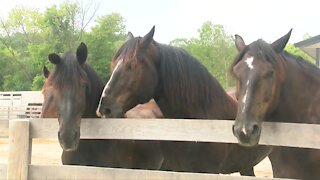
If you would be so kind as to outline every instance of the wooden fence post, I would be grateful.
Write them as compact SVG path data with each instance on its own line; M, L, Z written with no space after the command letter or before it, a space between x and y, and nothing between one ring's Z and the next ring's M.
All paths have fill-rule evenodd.
M27 180L28 178L28 167L31 157L30 158L29 137L29 120L24 120L18 119L16 120L10 120L9 125L9 154L8 158L7 175L7 179Z

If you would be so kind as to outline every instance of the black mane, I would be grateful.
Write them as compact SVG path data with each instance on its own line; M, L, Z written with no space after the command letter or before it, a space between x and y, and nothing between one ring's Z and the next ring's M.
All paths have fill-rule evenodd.
M320 77L320 72L319 68L305 59L299 56L294 55L289 53L285 51L284 50L281 54L286 63L290 63L294 65L299 69L307 74L310 74L315 77L318 78Z
M119 49L116 53L113 59L116 60L118 59L118 57L122 56L123 60L130 60L134 58L132 58L136 53L136 49L138 45L141 38L142 37L136 37L124 43Z
M226 95L225 91L219 83L208 71L195 57L191 56L188 52L181 48L161 44L157 43L156 45L160 51L160 78L162 82L161 87L166 87L161 90L164 92L164 95L171 105L181 104L182 109L186 109L190 111L194 110L199 112L199 109L201 109L205 112L212 111L213 103L218 102L220 103L219 106L224 107L228 107L225 99ZM220 107L216 107L217 111L219 111Z

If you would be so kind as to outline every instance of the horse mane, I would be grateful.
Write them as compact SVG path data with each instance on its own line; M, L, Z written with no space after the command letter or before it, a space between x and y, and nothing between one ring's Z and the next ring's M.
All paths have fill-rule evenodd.
M156 43L156 45L159 49L160 55L160 83L162 83L159 87L166 87L162 89L162 90L166 98L172 106L179 104L182 106L182 109L187 109L191 111L196 108L198 112L200 108L205 112L212 111L212 107L214 102L220 103L219 106L214 108L215 110L219 111L220 108L226 108L228 103L226 99L226 93L220 84L196 58L192 56L186 51L184 49L168 45Z
M88 64L84 63L84 71L85 71L88 78L86 93L86 111L83 116L84 118L89 117L89 118L96 117L96 109L98 105L100 98L102 92L104 87L104 84L101 79L97 74L94 69L90 66Z
M281 54L286 63L290 63L292 64L301 71L305 72L307 74L312 74L313 77L316 77L317 80L320 75L320 72L318 67L308 61L300 56L297 56L290 53L286 51L283 51Z
M139 42L141 38L142 37L136 37L124 43L119 49L114 56L113 60L117 60L120 55L124 61L125 60L125 63L129 62L127 61L126 60L130 60L135 59L131 57L134 57L136 54L136 50L138 46Z

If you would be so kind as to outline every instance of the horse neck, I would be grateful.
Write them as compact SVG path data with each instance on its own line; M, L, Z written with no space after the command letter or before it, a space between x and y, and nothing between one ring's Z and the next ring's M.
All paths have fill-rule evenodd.
M186 104L182 103L182 98L181 101L177 100L172 103L171 98L176 98L167 94L166 95L164 89L168 87L160 81L159 85L157 89L158 89L154 98L165 118L184 118L207 119L230 119L234 120L236 116L237 108L237 102L228 95L217 81L217 80L213 78L205 85L213 84L217 84L214 89L208 92L208 96L213 96L218 98L214 99L210 97L205 97L209 99L197 100L190 104ZM195 88L201 88L200 86ZM185 98L190 98L188 97L182 97ZM191 89L187 89L188 91ZM180 91L179 89L176 90Z
M319 75L320 77L320 72L317 68L315 72L310 72L310 69L305 69L299 66L293 62L286 60L284 66L284 73L285 71L284 79L280 86L280 94L277 106L276 107L273 112L269 115L268 120L272 121L283 122L306 123L313 123L320 124L320 82Z
M88 66L85 69L86 72L88 77L88 81L90 81L89 86L91 87L88 87L86 94L86 107L84 115L83 113L83 118L96 118L96 109L98 106L98 105L102 91L104 86L101 79L98 76L95 71ZM88 90L89 88L90 90L89 92Z
M237 107L237 103L230 97L226 94L224 98L223 106L220 101L219 103L218 101L210 103L205 106L201 106L195 105L191 107L193 108L188 108L188 107L179 103L169 103L168 98L167 98L163 96L159 96L156 98L156 102L158 105L165 118L184 118L207 119L221 119L234 120L236 116Z

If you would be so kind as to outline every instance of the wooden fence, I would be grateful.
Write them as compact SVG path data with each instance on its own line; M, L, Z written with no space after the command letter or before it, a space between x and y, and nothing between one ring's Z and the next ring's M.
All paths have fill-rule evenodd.
M126 178L143 179L150 179L154 178L161 179L231 179L268 179L266 178L242 177L224 175L209 174L199 173L185 173L143 170L120 169L114 168L105 168L78 166L69 166L63 165L54 166L34 165L30 164L32 144L32 138L57 138L58 124L56 119L18 119L8 121L0 120L0 138L9 138L9 150L8 165L0 165L0 179L79 179L122 179ZM236 139L231 132L233 121L217 120L207 120L151 119L96 119L98 120L83 119L81 125L81 138L86 139L124 139L147 140L161 140L211 142L237 143ZM320 149L320 125L277 123L263 123L260 144L269 145L311 148Z

